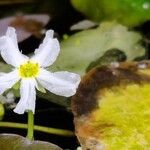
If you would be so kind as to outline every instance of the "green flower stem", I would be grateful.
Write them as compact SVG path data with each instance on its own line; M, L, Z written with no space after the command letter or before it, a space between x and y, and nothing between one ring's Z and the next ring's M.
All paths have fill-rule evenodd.
M28 111L28 128L27 137L29 140L33 140L34 138L34 115L32 111Z
M34 128L34 130L47 133L57 135L63 136L70 137L74 136L74 133L72 131L61 129L59 129L47 127L35 125ZM28 127L28 125L26 124L11 122L1 122L0 120L0 127L14 128L27 129Z

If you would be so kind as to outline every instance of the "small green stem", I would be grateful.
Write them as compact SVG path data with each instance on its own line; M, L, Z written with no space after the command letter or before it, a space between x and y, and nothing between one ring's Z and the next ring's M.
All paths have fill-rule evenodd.
M57 135L63 136L70 137L74 136L74 133L72 131L61 129L59 129L47 127L42 126L34 125L34 130L47 133ZM0 120L0 127L15 128L26 129L29 127L27 126L29 125L20 123L8 122L1 122Z
M27 137L29 140L33 140L34 138L34 115L32 111L28 111L28 128Z

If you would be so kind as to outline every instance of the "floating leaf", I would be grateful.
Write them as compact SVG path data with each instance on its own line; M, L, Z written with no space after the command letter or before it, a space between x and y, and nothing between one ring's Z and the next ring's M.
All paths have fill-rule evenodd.
M72 0L72 3L75 8L87 16L91 19L98 22L100 21L107 20L116 20L120 23L122 23L125 25L131 26L135 26L140 24L150 19L150 0L112 0L114 1L106 0L92 0L94 1L88 0Z
M123 149L132 150L149 150L150 146L150 135L149 131L150 121L150 81L150 61L140 62L130 62L120 63L116 66L112 65L108 65L99 67L93 69L83 77L83 78L76 94L72 100L72 108L75 118L74 120L76 129L76 133L81 144L83 149L98 150L125 150Z
M18 135L12 134L0 134L0 149L3 150L62 150L61 148L51 143L40 141L31 141L26 138L23 137Z
M56 71L65 70L77 73L82 75L84 74L86 69L89 65L92 62L96 60L102 56L106 51L114 48L118 49L124 52L127 57L128 60L132 60L136 58L136 57L140 57L145 55L145 49L141 46L139 42L142 38L140 34L137 33L132 31L128 31L126 27L121 25L114 22L106 22L101 24L99 28L79 32L70 37L62 42L61 45L61 49L62 49L59 56L55 63L51 67L52 70Z

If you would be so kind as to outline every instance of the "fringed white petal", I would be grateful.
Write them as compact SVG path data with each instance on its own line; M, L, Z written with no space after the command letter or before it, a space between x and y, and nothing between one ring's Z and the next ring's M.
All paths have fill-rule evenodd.
M40 75L37 78L38 82L44 87L51 92L57 95L68 97L69 97L75 94L76 92L76 90L80 82L80 80L81 80L79 75L73 73L65 72L67 71L61 72L59 72L51 73L44 69L41 69Z
M21 84L20 91L20 95L21 97L15 109L14 110L15 113L22 114L26 111L30 110L34 113L35 112L35 108L36 94L36 88L35 90L36 83L35 79L22 79Z
M46 35L44 39L42 44L40 45L38 49L35 50L35 55L30 59L32 60L38 63L39 63L39 65L43 67L47 67L53 64L57 57L59 53L60 49L59 43L57 39L53 38L53 32L52 30L48 30L46 33Z
M19 77L17 70L15 70L9 73L6 73L0 76L0 94L1 94L8 89L12 87L15 83L19 81L20 78Z
M19 51L17 43L17 39L16 35L15 30L14 28L9 27L6 33L6 35L1 37L0 40L0 51L2 56L6 63L11 65L17 67L21 64L28 60L28 57L24 55Z

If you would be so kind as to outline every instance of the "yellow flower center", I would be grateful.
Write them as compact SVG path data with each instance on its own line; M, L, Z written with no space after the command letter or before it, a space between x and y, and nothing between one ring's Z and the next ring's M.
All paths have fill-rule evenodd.
M22 65L20 65L19 70L19 75L23 78L29 78L36 77L38 75L39 71L39 67L38 63L34 63L30 61L28 61L28 62Z

